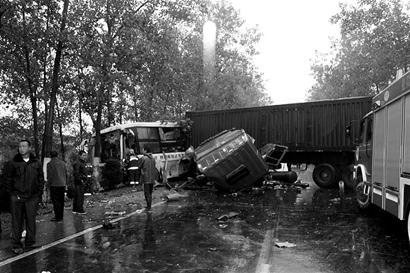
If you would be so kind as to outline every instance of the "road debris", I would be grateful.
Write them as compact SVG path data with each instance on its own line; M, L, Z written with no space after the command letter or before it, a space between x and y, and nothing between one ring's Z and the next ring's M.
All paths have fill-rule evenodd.
M112 244L110 242L106 242L103 244L103 248L107 248Z
M222 215L216 219L219 221L227 221L227 220L237 216L240 214L237 212L230 212L227 214Z
M294 183L293 184L293 185L298 187L305 188L309 187L309 183L305 183L300 180L298 180Z
M328 200L333 203L338 203L342 200L339 198L335 198Z
M295 245L297 244L290 243L286 241L287 242L282 242L276 241L275 244L276 247L281 248L289 248L297 246Z
M116 225L116 224L113 223L107 220L103 222L102 226L103 228L108 230L109 229L114 229Z
M117 216L121 216L126 214L126 211L108 211L104 213L106 214L104 215Z
M162 200L169 202L173 201L177 201L183 198L185 198L189 196L188 193L182 193L175 191L173 191L168 194L164 195L162 198Z

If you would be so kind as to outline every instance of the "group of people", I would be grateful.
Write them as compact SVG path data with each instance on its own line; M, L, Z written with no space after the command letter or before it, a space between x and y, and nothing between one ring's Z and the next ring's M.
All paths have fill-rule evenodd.
M46 181L44 178L42 162L31 152L31 144L29 140L24 139L19 142L18 152L11 161L7 162L4 169L3 180L3 185L10 198L11 228L12 251L17 254L20 254L27 248L34 246L36 239L36 218L38 206L41 201L45 182L50 191L50 195L54 211L54 218L50 220L58 222L63 221L64 213L64 202L68 176L66 165L64 161L58 158L58 153L53 150L50 154L51 159L46 166L47 170ZM79 158L74 165L74 178L75 192L73 200L73 213L84 213L83 202L83 198L84 194L83 190L86 177L85 161L86 155L85 151L80 151ZM23 229L26 230L24 242L21 241Z
M64 205L65 193L67 186L68 175L66 164L62 159L58 158L58 154L55 150L50 153L51 159L46 166L47 170L46 181L44 178L42 162L31 152L31 144L29 140L24 139L19 142L18 152L12 160L5 165L3 177L3 186L10 197L11 229L12 251L16 254L20 254L27 248L34 246L36 239L36 217L38 206L42 198L44 183L50 188L50 195L54 211L54 217L51 221L59 222L63 221L64 215ZM153 187L154 181L158 179L158 172L155 166L155 161L153 157L149 146L144 146L143 151L143 157L137 160L132 164L136 165L130 170L139 170L133 173L133 180L138 181L136 175L141 174L140 180L143 185L147 212L151 209ZM73 213L78 214L84 214L84 189L86 181L87 173L85 164L87 155L85 151L79 151L79 158L73 165L74 186L73 203ZM22 241L22 233L25 228L26 235L23 243Z

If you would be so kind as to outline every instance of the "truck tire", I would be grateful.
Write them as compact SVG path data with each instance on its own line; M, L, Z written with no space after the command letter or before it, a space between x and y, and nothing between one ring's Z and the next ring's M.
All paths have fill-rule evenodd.
M357 185L356 186L356 181L353 180L353 173L347 168L341 168L340 172L341 174L341 178L344 182L345 186L349 189L354 190Z
M326 164L320 164L318 165L314 168L312 176L314 181L319 187L326 188L332 188L336 186L336 180L337 176L336 169L330 164L324 163Z
M364 191L364 187L365 185L363 181L361 181L357 184L356 189L356 199L358 206L360 210L365 211L369 210L370 206L371 206L370 197L370 193L367 193L367 195Z

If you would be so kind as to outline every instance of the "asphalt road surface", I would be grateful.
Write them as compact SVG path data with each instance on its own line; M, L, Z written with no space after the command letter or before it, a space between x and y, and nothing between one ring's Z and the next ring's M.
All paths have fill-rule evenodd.
M338 190L321 190L310 181L310 171L300 172L301 181L310 183L310 188L305 189L284 185L234 194L222 194L207 190L191 190L188 197L171 202L157 202L150 213L142 209L130 211L118 217L109 229L102 228L101 221L84 221L82 216L67 214L64 223L40 223L40 229L47 229L42 238L43 245L16 257L4 248L0 250L0 272L90 272L241 272L245 273L288 272L410 272L409 247L403 227L395 218L376 210L366 214L359 213L351 193L346 193L344 198L340 198Z

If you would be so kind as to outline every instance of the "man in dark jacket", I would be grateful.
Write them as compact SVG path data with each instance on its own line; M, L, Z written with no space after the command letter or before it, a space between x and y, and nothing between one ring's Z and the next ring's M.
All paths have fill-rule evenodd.
M84 207L83 209L84 197L84 188L86 180L87 174L86 168L85 164L87 156L86 152L82 150L82 151L79 152L79 159L75 162L73 166L75 191L73 201L73 213L84 214L85 214Z
M36 224L35 218L39 200L40 201L43 190L44 180L41 162L31 153L31 143L27 140L21 140L19 143L18 153L14 158L7 166L5 179L7 190L11 197L12 232L12 249L14 253L19 254L23 252L23 245L21 245L21 239L24 221L25 222L26 228L25 247L33 246L35 242Z
M51 199L53 204L54 211L55 217L50 221L54 221L58 222L63 220L64 210L64 194L66 185L67 177L67 171L66 167L65 162L58 158L58 154L56 151L52 151L50 155L51 155L51 161L47 165L47 184L50 188Z
M147 205L146 208L148 212L151 208L152 198L153 187L156 180L158 180L158 171L155 165L155 160L152 155L150 147L148 145L144 145L143 150L142 148L143 156L140 161L141 176L141 180L143 185L144 190L144 194Z

